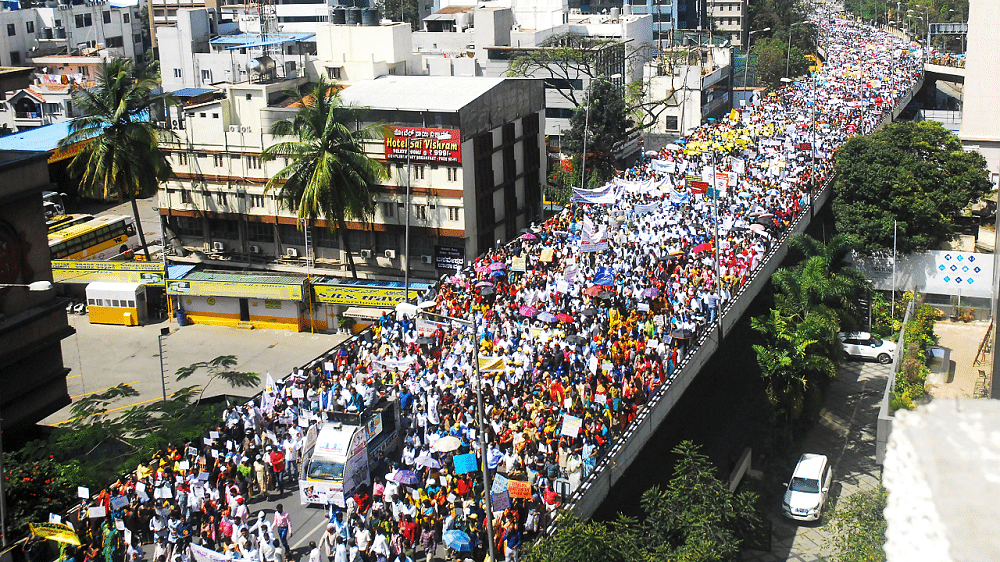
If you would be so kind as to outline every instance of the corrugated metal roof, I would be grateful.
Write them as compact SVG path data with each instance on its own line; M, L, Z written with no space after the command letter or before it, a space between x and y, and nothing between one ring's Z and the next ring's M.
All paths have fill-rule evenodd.
M167 274L169 279L181 279L196 267L195 265L167 265Z
M174 96L181 97L192 97L200 95L206 93L215 91L214 89L208 88L184 88L172 92Z
M327 285L348 286L370 288L405 288L405 283L392 281L366 280L343 279L335 278L328 278L320 282L314 282L315 285ZM411 290L418 289L426 289L432 286L432 283L412 281L408 284Z
M68 135L70 122L66 121L51 124L26 131L0 137L0 150L50 151L55 149L61 139Z
M305 33L293 33L271 34L267 35L266 39L259 34L243 33L238 34L218 36L210 41L211 44L217 46L225 46L229 49L240 48L247 48L278 44L289 42L296 42L307 41L315 38L315 34Z
M375 109L383 109L445 111L457 111L503 82L504 78L493 77L409 76L389 75L378 79L359 82L341 91L340 96L345 103Z
M296 285L301 284L305 281L307 277L303 275L293 274L284 275L274 272L263 274L252 273L248 272L244 273L235 273L220 271L194 271L185 276L183 280L190 281L242 282L251 283L285 284Z

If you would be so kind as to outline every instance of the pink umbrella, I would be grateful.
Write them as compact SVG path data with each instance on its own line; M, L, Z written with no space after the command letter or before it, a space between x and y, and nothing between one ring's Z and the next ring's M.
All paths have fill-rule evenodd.
M537 310L533 307L525 305L520 307L519 311L521 315L529 318L533 317L537 314Z
M489 269L494 271L501 270L506 268L506 264L502 262L495 262L491 264L490 263Z
M487 266L479 266L475 268L475 272L478 273L487 273L492 270Z
M461 284L461 279L456 276L452 276L448 278L448 283L455 285L457 285Z
M573 317L569 315L564 313L561 313L556 315L556 319L561 322L568 323L570 323L574 321Z
M475 284L476 287L482 287L493 286L493 283L492 283L488 281L481 281Z
M525 233L523 234L522 234L521 238L525 240L534 240L538 238L533 234L531 233Z
M712 251L712 245L708 243L699 244L692 248L692 253L699 253L705 251Z

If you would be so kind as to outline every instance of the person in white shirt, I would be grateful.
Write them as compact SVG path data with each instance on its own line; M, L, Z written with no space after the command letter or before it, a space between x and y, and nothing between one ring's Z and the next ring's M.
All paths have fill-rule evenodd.
M321 555L320 550L317 546L316 541L310 541L309 545L310 551L309 555L308 562L321 562Z
M372 558L375 558L379 556L384 556L387 560L391 553L387 538L382 532L376 533L372 542L371 549Z

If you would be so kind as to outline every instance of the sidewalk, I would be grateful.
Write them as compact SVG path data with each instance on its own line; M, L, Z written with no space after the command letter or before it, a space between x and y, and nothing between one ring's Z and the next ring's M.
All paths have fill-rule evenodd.
M834 535L830 515L841 498L845 498L858 491L874 488L879 483L881 467L875 465L875 433L879 404L890 367L872 362L851 361L842 364L837 378L830 386L817 424L812 430L801 453L812 452L828 455L833 467L833 481L828 502L822 518L818 522L804 523L795 522L781 515L780 496L776 493L779 504L768 506L767 519L773 524L771 552L747 550L742 555L743 562L777 562L781 561L812 562L833 560L836 553L833 544ZM780 475L779 480L788 476Z

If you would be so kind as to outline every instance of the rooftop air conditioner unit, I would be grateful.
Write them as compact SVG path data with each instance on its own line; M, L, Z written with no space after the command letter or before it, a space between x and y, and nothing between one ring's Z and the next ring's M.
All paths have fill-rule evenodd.
M229 125L228 130L230 132L231 132L235 133L240 132L240 126L238 125Z
M372 250L367 249L363 249L359 251L359 253L360 257L364 259L368 259L372 257Z
M421 258L421 263L424 264L432 264L433 262L433 257L429 255L422 255Z
M251 254L258 254L262 253L262 248L258 245L249 245L249 250Z
M212 249L216 251L224 251L225 249L225 244L222 242L213 242L212 245Z
M386 258L392 259L396 258L396 252L397 251L389 249L391 250L385 250L384 254Z
M298 249L289 247L291 248L286 248L286 256L288 257L295 258L299 257L299 254Z

